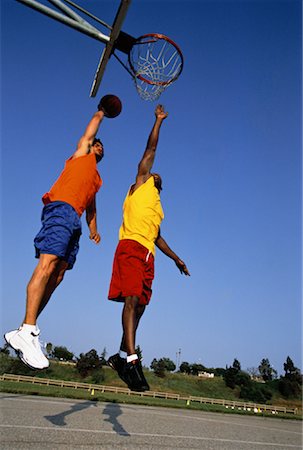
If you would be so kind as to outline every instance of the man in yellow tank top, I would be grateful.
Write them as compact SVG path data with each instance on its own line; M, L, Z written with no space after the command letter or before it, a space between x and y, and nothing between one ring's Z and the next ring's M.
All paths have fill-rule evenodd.
M144 376L139 358L135 350L136 331L140 320L150 300L152 291L152 283L154 276L154 264L155 246L174 261L181 274L190 275L185 264L172 250L160 234L160 225L164 217L160 196L162 188L162 181L160 175L151 172L155 157L161 125L168 115L162 105L157 105L155 112L155 121L147 142L146 148L138 167L136 180L127 193L123 206L123 221L119 233L119 242L115 253L112 276L110 285L108 298L113 301L124 302L122 317L123 333L120 348L120 352L110 357L108 363L119 375L129 388L136 391L150 390L148 384Z
M45 307L55 290L63 279L65 272L73 267L79 247L79 240L82 232L80 216L86 211L86 219L90 234L89 238L98 245L101 239L97 227L97 216L95 196L102 183L96 164L103 158L103 146L100 140L96 138L99 127L104 117L109 117L101 104L102 98L97 112L95 112L78 143L77 148L73 155L66 161L65 166L59 177L48 192L42 198L44 205L42 216L42 226L34 241L36 252L36 256L39 260L27 287L26 311L24 320L20 328L9 332L5 334L6 341L17 353L20 358L27 366L37 369L43 369L49 366L49 362L42 351L39 339L39 330L37 326L37 318Z

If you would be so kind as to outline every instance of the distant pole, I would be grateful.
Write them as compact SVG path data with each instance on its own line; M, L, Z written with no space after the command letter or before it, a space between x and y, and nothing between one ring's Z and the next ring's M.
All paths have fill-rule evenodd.
M180 347L176 355L177 357L176 370L178 371L180 367L181 350L181 349Z

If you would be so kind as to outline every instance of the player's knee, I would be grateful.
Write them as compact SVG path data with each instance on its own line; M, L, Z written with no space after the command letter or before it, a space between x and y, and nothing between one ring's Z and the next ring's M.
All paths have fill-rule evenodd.
M62 273L60 272L57 277L57 285L58 285L63 281L65 272Z
M130 296L125 298L125 308L127 308L129 310L135 311L137 307L139 300L139 298L135 296Z
M52 276L56 271L59 263L60 262L59 258L53 255L41 255L39 261L37 268L37 269L40 273L41 276L48 277Z
M56 284L57 286L61 283L64 278L65 273L68 267L68 264L65 262L61 261L59 265L56 267L56 271L55 271L53 276L56 278Z

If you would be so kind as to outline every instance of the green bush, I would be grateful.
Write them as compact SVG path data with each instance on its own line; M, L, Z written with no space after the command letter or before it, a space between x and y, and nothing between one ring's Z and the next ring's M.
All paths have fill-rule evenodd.
M105 378L104 370L101 368L102 369L95 370L90 376L87 380L93 384L101 384L104 382Z
M232 367L230 367L226 369L226 370L223 377L225 382L226 386L232 389L234 389L236 386L236 379L239 372L236 368Z
M268 387L260 385L259 384L255 382L251 382L251 384L246 386L241 387L240 394L240 398L258 403L265 403L271 399L272 397L272 393Z
M282 377L279 381L279 390L282 395L286 398L297 398L301 395L302 389L301 385L295 380L292 380L285 377Z
M89 352L85 353L86 354L81 353L77 361L76 367L80 375L84 378L93 373L98 369L101 369L102 365L102 361L99 357L95 349L91 349Z
M0 356L0 372L1 374L8 373L30 376L35 376L37 372L37 371L28 367L17 358L12 357L8 355L1 353Z

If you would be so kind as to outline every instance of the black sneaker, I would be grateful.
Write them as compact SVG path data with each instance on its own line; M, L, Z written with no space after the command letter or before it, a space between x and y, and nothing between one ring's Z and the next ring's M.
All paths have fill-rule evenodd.
M127 384L123 374L124 372L124 368L126 364L126 359L121 357L120 356L118 352L117 354L113 355L108 359L107 363L111 368L117 372L119 376L122 380L124 382Z
M130 390L140 392L150 390L150 388L144 375L142 368L141 363L138 358L137 360L125 364L123 374L123 376Z

